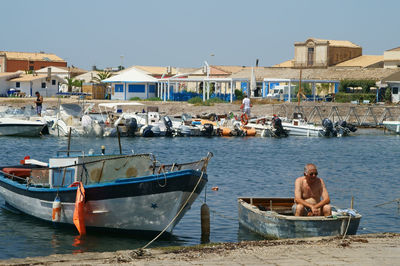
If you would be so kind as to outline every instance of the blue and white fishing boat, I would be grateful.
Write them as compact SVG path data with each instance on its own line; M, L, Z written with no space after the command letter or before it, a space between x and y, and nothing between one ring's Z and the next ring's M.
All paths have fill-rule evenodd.
M353 209L339 210L332 211L332 215L328 217L322 216L293 216L292 207L294 203L294 198L238 198L238 209L239 223L245 227L267 238L298 238L322 236L332 236L355 235L357 230L362 216Z
M166 165L160 164L152 154L110 155L88 155L81 153L75 156L59 155L50 159L48 164L27 158L23 160L21 165L0 168L0 195L4 198L7 207L49 222L68 224L73 224L77 213L77 188L83 190L84 204L80 219L88 229L126 230L143 233L153 233L165 231L170 233L201 192L207 181L207 166L212 154L196 162Z

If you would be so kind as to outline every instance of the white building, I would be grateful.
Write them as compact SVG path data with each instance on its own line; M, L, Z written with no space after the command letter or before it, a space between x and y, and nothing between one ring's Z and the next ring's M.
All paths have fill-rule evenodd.
M112 87L111 100L128 100L134 97L138 97L142 99L148 99L146 98L156 97L157 84L158 80L152 76L148 75L142 71L135 68L130 68L130 69L123 71L119 74L102 81L106 83L110 83Z
M400 47L399 47L384 51L384 68L400 68Z
M63 79L56 75L52 75L49 77L48 75L32 74L20 74L19 76L12 78L7 81L8 85L0 93L5 95L9 89L14 89L19 92L23 95L28 96L33 96L37 90L42 96L47 97L53 96L58 93L60 84L64 82Z

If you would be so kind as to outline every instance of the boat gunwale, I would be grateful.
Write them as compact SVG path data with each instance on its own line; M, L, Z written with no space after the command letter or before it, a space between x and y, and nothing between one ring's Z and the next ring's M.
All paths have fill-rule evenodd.
M122 178L107 182L94 183L85 185L84 186L86 189L103 187L124 186L123 185L155 181L176 178L187 175L201 176L201 170L186 169L165 173L156 174L139 177ZM8 178L3 174L0 173L0 181L6 183L19 189L32 191L33 192L55 192L72 191L77 189L77 187L56 187L50 188L31 186L27 186L26 184L22 184L15 180ZM203 173L202 179L208 180L207 173Z

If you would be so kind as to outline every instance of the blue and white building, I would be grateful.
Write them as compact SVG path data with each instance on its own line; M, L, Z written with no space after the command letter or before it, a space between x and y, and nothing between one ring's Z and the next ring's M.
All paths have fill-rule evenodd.
M135 68L131 68L123 71L119 74L104 80L102 82L111 84L112 89L111 100L128 100L134 97L138 97L142 99L148 99L146 98L156 97L158 80L142 71Z

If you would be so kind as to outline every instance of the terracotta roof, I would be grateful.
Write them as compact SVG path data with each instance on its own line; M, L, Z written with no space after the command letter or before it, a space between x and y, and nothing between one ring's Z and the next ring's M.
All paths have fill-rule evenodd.
M41 61L58 62L65 62L64 60L54 54L40 53L17 52L0 51L0 55L4 55L8 58L6 59L23 60Z
M19 77L12 79L9 81L16 82L24 82L31 81L39 79L42 79L47 77L47 75L43 74L34 75L32 74L24 74Z
M278 64L271 66L274 67L283 67L290 68L294 66L293 59L289 60L288 60Z
M357 57L340 63L334 66L339 67L364 67L362 68L368 67L372 65L377 65L375 64L383 63L383 55L364 55Z
M158 75L167 74L167 67L159 66L141 66L137 65L132 67L134 67L134 68L145 71L147 74L154 75ZM177 70L176 67L171 67L171 75L175 75L177 74Z
M336 80L351 79L355 80L364 79L381 80L386 77L400 70L397 69L373 68L341 68L332 67L324 69L302 69L302 79L317 80ZM290 79L299 79L299 69L287 68L278 68L270 67L260 68L255 68L256 80L261 81L265 78ZM231 78L245 78L250 79L251 75L251 69L246 69L242 71L232 75Z
M397 48L393 48L385 51L400 51L400 47L395 47Z
M328 43L329 41L329 46L343 47L360 48L362 47L346 40L329 40L314 38L308 38L306 42L309 40L311 40L315 42L316 43ZM296 42L295 45L298 44L304 44L304 42Z
M245 66L231 66L215 65L211 66L218 69L219 69L227 73L233 74L238 72L246 68L249 68Z

